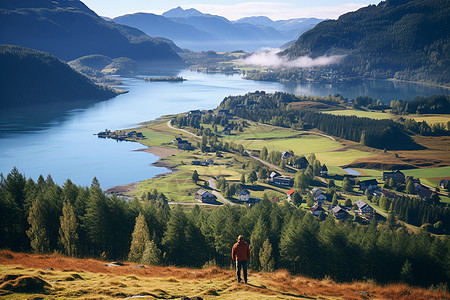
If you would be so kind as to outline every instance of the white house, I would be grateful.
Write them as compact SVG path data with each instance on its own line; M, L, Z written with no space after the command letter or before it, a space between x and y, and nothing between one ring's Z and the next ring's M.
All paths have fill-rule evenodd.
M242 202L248 202L250 198L250 192L247 190L246 189L242 190L242 191L238 193L239 200Z
M323 192L320 188L313 188L310 192L312 195L315 201L326 201L327 199L326 195Z

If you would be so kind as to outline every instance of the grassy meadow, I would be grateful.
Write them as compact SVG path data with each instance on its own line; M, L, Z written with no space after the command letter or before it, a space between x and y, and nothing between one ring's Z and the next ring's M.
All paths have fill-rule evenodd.
M184 297L200 297L204 299L320 299L327 300L350 299L361 300L369 298L379 299L444 300L450 296L447 292L414 287L403 284L378 285L372 281L345 283L337 283L330 279L319 280L298 276L294 276L283 270L270 273L249 271L249 284L237 283L233 269L226 270L213 267L197 269L143 265L127 262L122 266L106 266L104 260L68 258L57 254L45 255L24 254L0 250L0 298L6 299L109 299L133 297L147 299L180 299Z

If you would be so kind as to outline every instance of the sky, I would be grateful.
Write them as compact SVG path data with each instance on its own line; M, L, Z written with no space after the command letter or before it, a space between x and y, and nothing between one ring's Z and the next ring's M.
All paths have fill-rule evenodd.
M274 0L259 0L253 1L231 0L224 1L214 0L111 0L80 0L99 15L113 18L121 15L139 12L145 12L149 13L160 14L175 7L180 6L184 9L193 8L205 13L223 16L231 20L236 20L243 17L256 16L266 16L274 20L284 20L296 18L314 17L324 19L336 19L340 15L347 12L354 11L370 4L378 4L380 0L375 1L371 0L283 0L277 2Z

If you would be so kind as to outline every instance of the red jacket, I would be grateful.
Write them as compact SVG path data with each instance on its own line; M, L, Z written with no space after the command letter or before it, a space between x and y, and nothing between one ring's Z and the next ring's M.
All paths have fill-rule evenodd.
M242 261L250 259L250 252L248 244L244 241L240 241L235 244L234 245L232 249L232 257L233 261Z

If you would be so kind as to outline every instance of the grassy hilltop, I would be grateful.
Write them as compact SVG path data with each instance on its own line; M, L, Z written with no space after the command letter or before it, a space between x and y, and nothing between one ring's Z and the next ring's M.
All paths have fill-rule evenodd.
M122 266L105 266L107 262L93 259L80 259L70 258L59 255L33 255L1 250L0 255L0 297L7 299L54 299L97 298L106 299L132 297L141 297L145 299L182 299L199 297L203 299L343 299L407 299L411 300L426 299L448 299L448 294L444 292L434 291L397 284L382 286L369 282L359 282L340 284L329 279L319 280L290 275L285 270L272 273L249 272L249 285L237 284L234 271L219 269L215 267L200 269L138 265L134 263L126 263Z

